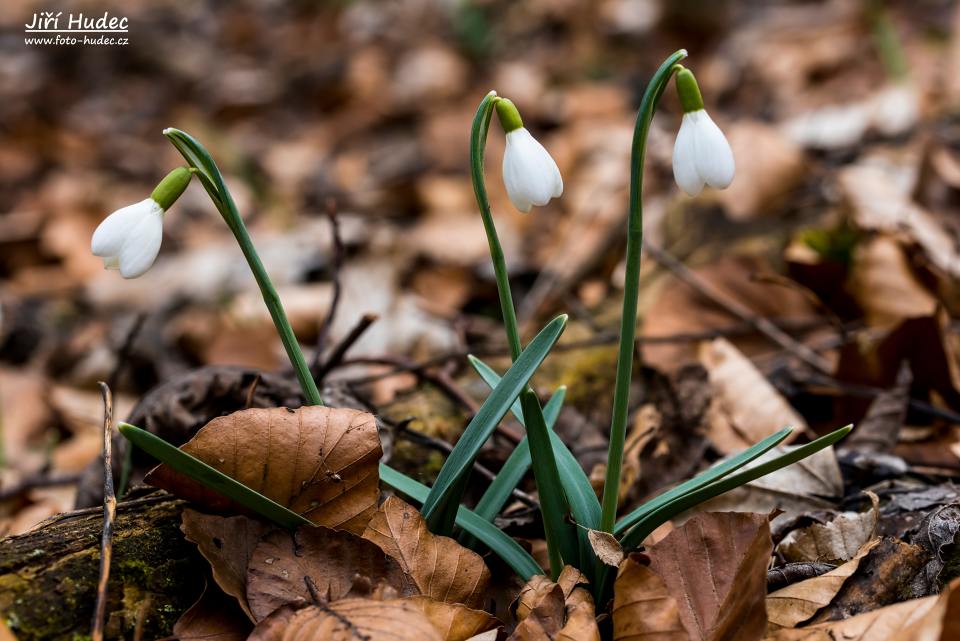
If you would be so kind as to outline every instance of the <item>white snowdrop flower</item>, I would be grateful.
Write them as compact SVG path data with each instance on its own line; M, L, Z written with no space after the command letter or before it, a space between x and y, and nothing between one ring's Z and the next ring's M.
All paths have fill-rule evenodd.
M508 196L515 207L522 212L527 213L533 205L542 206L548 203L551 198L559 197L563 190L563 182L557 164L543 146L524 128L518 111L511 101L501 98L496 104L497 114L506 133L506 147L503 160L503 177Z
M673 157L673 169L676 182L690 197L699 194L705 185L721 189L731 185L735 171L735 164L731 147L722 132L705 110L695 78L689 70L684 68L677 72L676 83L684 113L680 129L675 143Z
M162 241L164 213L184 191L193 175L185 168L181 167L168 174L149 197L137 203L118 209L101 222L94 233L91 242L92 254L103 258L105 269L118 269L123 277L128 279L139 277L151 267L157 257Z

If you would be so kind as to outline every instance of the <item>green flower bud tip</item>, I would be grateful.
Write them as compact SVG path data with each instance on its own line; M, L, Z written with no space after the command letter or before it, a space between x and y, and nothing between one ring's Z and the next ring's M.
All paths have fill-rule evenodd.
M687 68L677 65L679 68L676 75L676 86L679 97L684 113L688 113L704 109L704 103L697 82L693 73Z
M519 112L513 102L508 99L500 98L496 103L496 108L497 114L505 133L509 133L523 127L523 123Z
M157 186L152 193L150 197L165 211L169 209L183 193L189 184L192 177L191 171L185 167L178 167L169 173Z

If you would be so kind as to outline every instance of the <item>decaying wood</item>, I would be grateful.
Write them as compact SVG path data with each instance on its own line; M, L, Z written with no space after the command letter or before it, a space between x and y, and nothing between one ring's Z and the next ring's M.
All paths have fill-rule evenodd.
M54 522L33 531L0 541L0 613L20 641L51 641L84 638L88 633L97 592L102 524L102 511L94 514L85 514ZM174 622L198 597L203 588L207 565L192 544L185 540L180 530L180 514L183 503L172 499L155 502L119 503L113 539L113 570L110 575L106 612L105 639L132 638L140 616L144 639L161 638L169 634Z

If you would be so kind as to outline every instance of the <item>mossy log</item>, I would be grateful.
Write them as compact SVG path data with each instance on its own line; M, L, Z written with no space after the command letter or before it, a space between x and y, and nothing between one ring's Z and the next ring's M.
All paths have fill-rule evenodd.
M102 527L102 512L92 509L51 523L27 533L0 540L0 613L19 641L79 640L88 638L96 599ZM199 596L203 589L207 566L193 545L185 540L180 530L182 502L163 496L119 503L113 538L113 560L108 589L106 639L157 639L170 635L174 622Z

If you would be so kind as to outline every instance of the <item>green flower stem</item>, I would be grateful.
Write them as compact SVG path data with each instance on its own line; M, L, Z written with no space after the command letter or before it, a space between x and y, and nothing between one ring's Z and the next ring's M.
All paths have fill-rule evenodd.
M226 186L221 173L207 150L189 134L174 128L167 128L163 133L184 157L195 173L235 237L260 289L262 295L289 359L292 364L308 405L323 405L318 388L288 319L277 292L265 269L230 193Z
M541 447L531 447L534 476L541 497L541 510L550 561L550 572L555 579L562 569L565 561L572 562L577 558L575 533L566 521L567 510L562 490L556 461L540 403L532 389L528 386L520 396L524 414L528 417L527 430L531 445L537 444ZM493 218L485 186L484 170L484 151L491 117L501 100L492 90L480 103L472 125L470 150L472 183L486 234L496 279L503 319L512 358L515 362L522 350L518 323L505 259ZM521 126L519 114L510 102L499 108L507 115L507 128Z
M603 494L600 530L607 532L613 531L618 505L619 489L629 406L629 394L632 374L637 317L637 304L643 228L642 219L642 183L647 137L655 108L674 71L674 66L688 55L685 50L678 50L663 62L647 86L637 117L632 146L631 165L631 178L626 257L626 275L620 333L620 338L606 474Z

